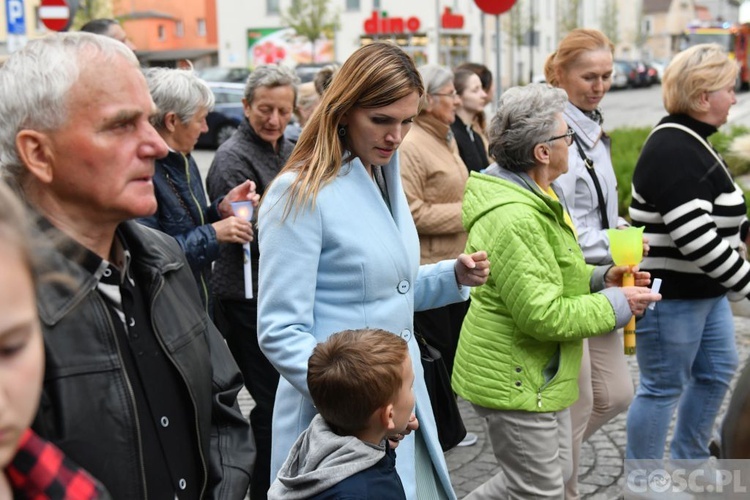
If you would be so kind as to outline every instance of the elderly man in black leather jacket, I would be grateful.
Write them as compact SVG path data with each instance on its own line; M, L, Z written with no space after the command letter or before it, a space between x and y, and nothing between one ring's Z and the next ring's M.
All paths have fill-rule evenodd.
M254 459L254 447L248 423L241 415L236 398L243 380L227 348L202 306L192 273L178 244L170 237L129 220L150 215L156 208L152 179L155 159L167 154L167 146L148 121L156 110L134 55L125 46L109 38L83 33L63 33L30 42L0 69L0 95L14 97L0 101L0 160L6 177L40 216L39 228L47 233L50 246L40 250L40 264L61 276L60 280L39 283L37 293L47 359L41 406L33 428L98 478L116 498L244 499Z

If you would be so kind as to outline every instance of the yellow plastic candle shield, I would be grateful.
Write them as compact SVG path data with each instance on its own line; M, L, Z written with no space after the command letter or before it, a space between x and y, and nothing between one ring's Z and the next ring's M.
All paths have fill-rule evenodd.
M630 266L634 266L640 263L643 257L643 227L630 227L625 229L611 229L607 230L608 235L610 242L610 251L612 255L614 263L619 266L625 265ZM632 317L624 329L624 353L627 355L634 355L636 350L635 331L635 317ZM623 276L623 286L634 286L634 277L632 273L625 273Z

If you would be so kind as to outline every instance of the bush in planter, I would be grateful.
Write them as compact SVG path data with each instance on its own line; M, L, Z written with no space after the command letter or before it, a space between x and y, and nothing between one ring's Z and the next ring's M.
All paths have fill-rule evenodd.
M638 128L617 128L608 133L611 137L612 161L618 184L619 214L629 220L628 209L631 199L631 184L633 172L643 145L651 130L650 126ZM729 147L733 139L739 136L750 134L750 129L743 126L732 126L725 130L721 130L710 137L711 143L726 160L732 174L735 178L750 173L750 160L740 158L729 153ZM750 217L750 197L746 192L746 203Z

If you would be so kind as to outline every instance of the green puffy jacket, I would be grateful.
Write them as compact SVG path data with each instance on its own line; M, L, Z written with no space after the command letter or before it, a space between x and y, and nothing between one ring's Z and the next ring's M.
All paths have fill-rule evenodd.
M452 381L453 388L464 399L485 408L539 412L555 412L569 407L578 397L577 383L582 352L582 338L609 332L615 328L616 319L614 309L605 295L590 292L590 281L594 267L586 264L573 232L564 220L562 204L527 188L496 177L473 172L467 184L463 207L463 223L469 233L467 253L486 249L491 265L489 278L486 284L472 290L470 308L463 325L456 355Z

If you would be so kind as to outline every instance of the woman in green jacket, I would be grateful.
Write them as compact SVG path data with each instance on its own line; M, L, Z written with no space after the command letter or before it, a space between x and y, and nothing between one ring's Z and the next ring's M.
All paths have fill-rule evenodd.
M583 338L603 334L625 325L632 315L642 315L648 304L661 298L648 289L650 274L636 271L636 287L618 287L626 267L594 266L586 264L577 242L576 231L553 181L568 169L568 149L574 138L562 115L567 99L566 92L539 83L505 91L489 130L490 152L497 162L489 167L486 174L472 173L466 188L462 220L469 234L467 250L487 249L491 266L488 283L472 291L472 302L461 332L452 380L455 392L468 401L488 423L488 433L502 471L469 495L468 499L511 498L564 498L564 484L571 472L571 433L568 407L576 400Z

